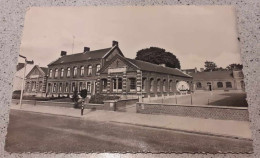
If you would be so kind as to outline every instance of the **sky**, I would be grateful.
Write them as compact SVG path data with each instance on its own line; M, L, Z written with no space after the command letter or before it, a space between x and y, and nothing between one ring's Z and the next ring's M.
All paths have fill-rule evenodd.
M83 47L86 46L93 50L111 47L113 39L119 42L119 46L125 56L129 58L135 58L137 51L146 48L153 46L163 48L167 51L173 53L180 61L181 69L198 68L203 68L206 60L213 61L220 67L225 67L232 63L241 63L240 58L240 50L237 31L235 9L230 6L137 6L99 7L34 7L29 9L26 13L22 38L20 53L41 66L46 66L51 62L60 57L61 50L65 51L70 54L83 52Z

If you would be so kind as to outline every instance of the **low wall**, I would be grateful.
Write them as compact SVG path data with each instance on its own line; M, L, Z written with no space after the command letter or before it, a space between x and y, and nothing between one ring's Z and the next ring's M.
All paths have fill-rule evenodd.
M126 110L126 106L129 105L136 104L138 101L138 99L123 99L121 100L110 100L104 101L104 110L114 111L118 111L125 112Z
M74 103L72 102L58 102L46 101L42 101L28 100L24 100L23 99L22 104L29 104L34 105L38 106L36 105L52 106L65 107L72 108L74 107ZM85 107L86 109L90 109L103 110L104 108L104 104L91 104L87 103ZM14 104L19 104L19 100L17 100L13 99L12 102Z
M243 107L223 107L203 105L172 105L168 104L152 103L137 103L136 105L137 113L150 114L165 114L177 116L192 117L210 119L231 120L248 121L249 119L248 109Z

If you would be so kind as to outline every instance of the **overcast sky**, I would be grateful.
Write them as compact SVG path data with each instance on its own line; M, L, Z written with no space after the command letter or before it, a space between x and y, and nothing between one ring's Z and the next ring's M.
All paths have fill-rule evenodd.
M26 15L21 47L20 54L32 59L41 66L45 66L60 56L60 50L68 51L68 54L72 54L73 35L75 37L74 44L74 53L82 52L84 46L88 46L92 50L111 47L113 40L118 40L120 48L126 57L134 58L138 50L152 46L161 47L174 54L180 61L182 69L198 67L197 68L203 67L206 60L214 61L218 66L225 67L229 64L234 63L240 63L240 53L239 44L237 38L236 18L234 8L227 6L169 6L141 7L40 7L35 7L28 10Z

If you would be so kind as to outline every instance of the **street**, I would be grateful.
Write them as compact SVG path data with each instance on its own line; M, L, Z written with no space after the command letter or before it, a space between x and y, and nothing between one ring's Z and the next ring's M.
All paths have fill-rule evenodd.
M5 149L8 152L13 152L17 153L24 152L53 152L57 153L84 152L151 152L155 153L166 152L187 152L191 153L198 152L203 152L216 153L220 151L223 153L230 152L237 153L248 152L252 152L252 141L228 138L195 134L153 128L107 122L83 120L83 119L65 116L59 116L21 111L11 110Z

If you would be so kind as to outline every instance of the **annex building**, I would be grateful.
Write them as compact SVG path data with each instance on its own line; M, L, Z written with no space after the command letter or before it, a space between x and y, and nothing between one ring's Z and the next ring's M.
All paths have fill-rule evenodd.
M112 47L91 51L89 47L84 47L84 52L68 55L65 51L61 51L61 56L57 59L48 65L48 72L46 86L46 96L71 96L74 91L79 91L86 88L91 95L98 93L106 95L118 95L123 97L130 95L142 95L146 97L152 97L165 95L172 95L175 93L182 91L188 91L192 89L192 77L177 69L149 63L137 60L126 58L120 49L117 41L112 41Z

